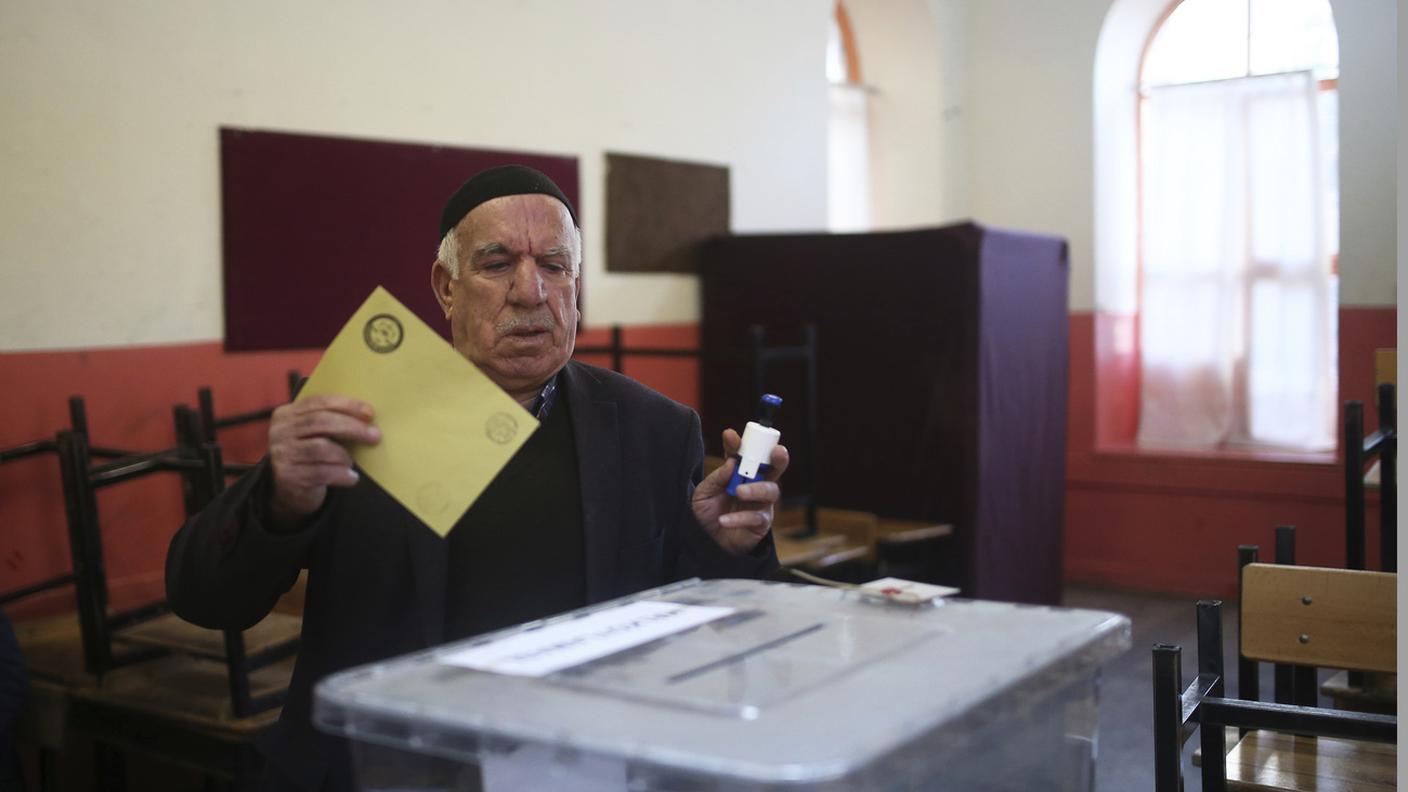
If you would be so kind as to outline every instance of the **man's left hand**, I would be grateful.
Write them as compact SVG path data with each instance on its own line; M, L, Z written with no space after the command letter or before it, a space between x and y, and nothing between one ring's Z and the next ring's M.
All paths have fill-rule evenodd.
M789 456L786 447L778 444L772 452L765 480L740 485L737 489L738 498L728 495L726 489L737 463L735 457L741 443L740 435L731 428L723 432L725 463L700 482L693 493L692 506L695 515L704 530L725 550L740 555L752 551L771 529L774 517L774 507L781 497L780 485L776 483L788 466Z

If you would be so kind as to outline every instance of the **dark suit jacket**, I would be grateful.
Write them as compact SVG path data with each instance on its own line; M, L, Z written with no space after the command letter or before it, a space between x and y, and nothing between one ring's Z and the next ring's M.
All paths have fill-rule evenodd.
M265 461L183 526L171 542L166 569L167 596L174 611L186 620L211 628L248 628L263 618L306 566L309 570L300 653L280 722L261 745L275 770L302 789L339 788L346 784L348 767L345 745L311 727L312 688L331 672L429 647L444 641L447 567L445 543L365 476L351 489L333 490L311 526L290 535L271 532L262 511L269 475ZM697 523L688 502L701 473L703 445L696 413L618 374L571 361L563 370L561 384L569 405L580 472L588 601L598 602L687 577L760 577L778 566L770 536L748 556L734 556L719 548Z

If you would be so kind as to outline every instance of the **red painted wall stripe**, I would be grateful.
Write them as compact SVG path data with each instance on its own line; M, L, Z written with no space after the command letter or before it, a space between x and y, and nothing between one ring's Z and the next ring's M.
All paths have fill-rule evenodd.
M1307 564L1343 564L1343 500L1340 468L1336 464L1115 453L1097 450L1096 427L1131 427L1128 402L1106 415L1097 396L1096 358L1096 316L1081 312L1071 316L1069 437L1065 567L1068 580L1199 595L1230 595L1235 589L1235 546L1253 542L1270 549L1275 524L1298 525L1300 559ZM46 437L67 424L66 401L70 393L87 396L91 432L96 443L153 450L173 444L171 405L194 404L198 387L212 386L221 415L255 409L284 400L286 370L312 371L318 352L227 354L215 342L129 349L0 354L0 415L0 448ZM114 608L121 608L161 596L161 569L168 540L182 520L179 486L173 476L164 475L101 492L100 505ZM56 459L50 456L0 465L0 590L11 590L67 571L68 551ZM1343 308L1340 312L1340 398L1373 402L1373 349L1396 346L1396 308ZM698 405L698 364L693 359L626 357L625 372L686 405ZM625 346L698 347L697 325L627 329ZM263 428L247 426L222 437L230 460L255 459L263 446ZM71 595L60 590L11 607L11 616L22 619L71 607ZM1368 517L1370 563L1377 564L1377 502L1371 500ZM606 345L610 335L603 329L588 329L579 336L579 346ZM604 355L584 358L601 366L610 363Z
M174 445L173 404L196 405L199 387L212 387L218 416L247 412L287 401L286 372L291 369L310 374L322 353L314 351L226 354L219 342L152 347L0 354L0 416L0 449L50 437L68 425L67 400L70 395L84 395L93 444L136 450L156 450ZM184 519L179 482L173 473L157 475L100 491L99 506L112 608L134 606L163 596L162 568L168 541ZM60 575L71 568L57 457L50 454L0 465L0 591L11 590ZM698 407L698 364L694 359L637 357L626 355L625 373L677 400ZM624 334L625 346L695 348L698 344L697 325L629 328ZM253 461L261 455L265 440L263 424L237 428L221 435L226 461ZM71 590L59 589L10 606L11 617L28 618L72 608ZM609 332L588 329L578 339L582 346L608 343ZM594 356L586 361L609 366L606 356Z
M1097 363L1097 350L1110 354L1104 335L1119 318L1074 313L1071 318L1065 571L1069 581L1200 595L1235 595L1235 550L1238 544L1257 544L1270 554L1276 524L1296 525L1298 562L1316 565L1343 566L1344 554L1343 470L1336 461L1291 462L1266 459L1140 453L1132 449L1132 431L1137 421L1137 404L1131 405L1127 362L1113 355ZM1354 398L1373 405L1373 350L1396 345L1396 308L1340 308L1339 402ZM1377 497L1370 494L1366 518L1369 564L1378 565ZM1114 416L1101 409L1103 404L1113 404Z

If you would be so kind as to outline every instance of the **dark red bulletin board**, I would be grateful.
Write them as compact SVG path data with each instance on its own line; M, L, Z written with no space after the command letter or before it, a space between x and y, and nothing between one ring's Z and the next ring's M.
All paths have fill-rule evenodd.
M430 269L438 243L438 223L444 202L469 176L488 167L512 163L528 164L551 176L581 213L577 159L573 157L377 141L226 128L220 129L225 343L227 352L325 347L374 287L380 284L448 338L448 328L430 288Z

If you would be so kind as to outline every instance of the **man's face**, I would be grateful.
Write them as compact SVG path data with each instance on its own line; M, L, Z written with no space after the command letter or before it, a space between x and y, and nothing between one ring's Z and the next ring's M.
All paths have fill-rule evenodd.
M453 346L510 395L521 396L540 387L565 364L573 352L578 314L576 302L580 274L573 262L579 240L567 208L551 196L534 194L499 197L475 207L455 228L460 254L459 277L454 279L437 263L431 275L436 294L451 324Z

